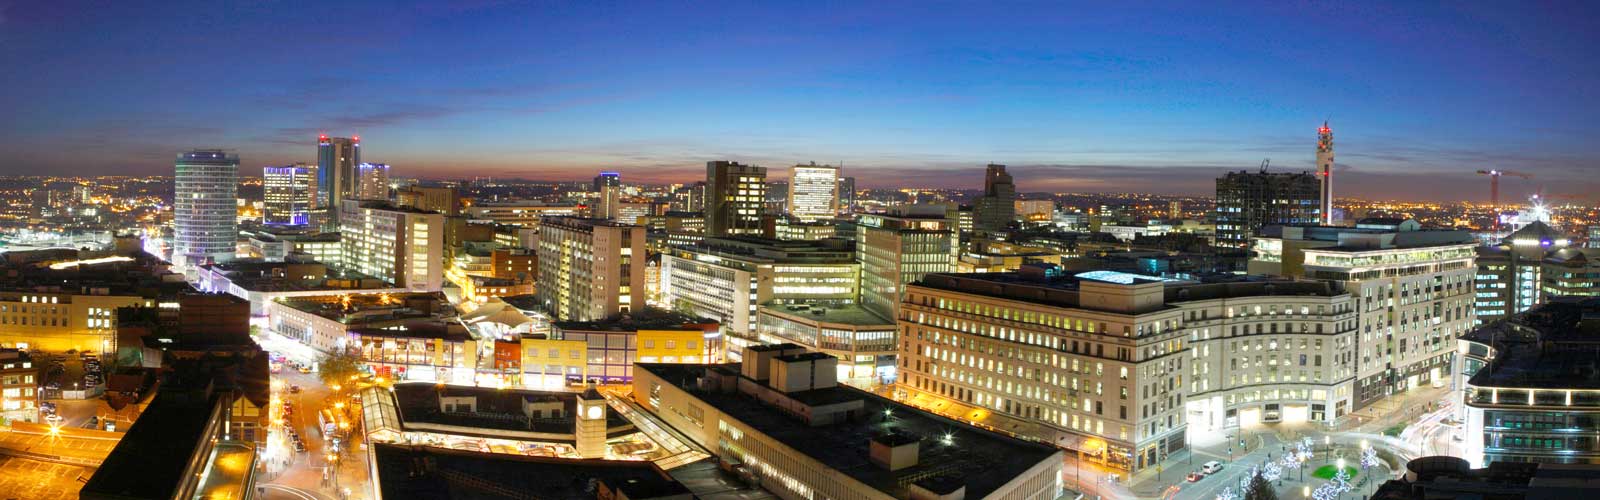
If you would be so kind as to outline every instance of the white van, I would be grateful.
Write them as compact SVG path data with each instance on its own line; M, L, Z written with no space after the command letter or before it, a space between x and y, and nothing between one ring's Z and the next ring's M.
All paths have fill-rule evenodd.
M1220 471L1223 467L1223 463L1216 461L1211 461L1206 463L1202 467L1201 472L1205 474L1213 474Z

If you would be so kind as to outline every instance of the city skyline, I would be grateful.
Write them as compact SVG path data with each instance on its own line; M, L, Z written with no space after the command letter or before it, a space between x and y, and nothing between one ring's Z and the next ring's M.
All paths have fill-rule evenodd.
M692 182L706 161L726 160L775 168L811 161L842 165L862 188L893 187L907 177L929 187L981 187L984 163L1008 164L1022 192L1098 191L1203 194L1223 171L1250 169L1266 157L1281 171L1314 170L1316 129L1326 119L1338 134L1341 197L1488 200L1479 167L1531 172L1536 179L1505 182L1505 200L1519 200L1540 189L1553 194L1585 193L1595 186L1583 177L1584 124L1594 108L1581 84L1597 71L1581 57L1595 36L1582 26L1590 5L1334 7L1264 4L1218 8L1171 4L1111 12L1041 8L917 10L842 6L810 11L771 6L725 5L715 20L672 7L525 6L489 3L385 9L363 4L341 5L326 14L280 6L140 6L8 5L0 8L0 61L12 68L0 147L0 175L70 170L87 174L160 173L174 152L200 146L238 151L242 170L316 160L310 146L319 134L362 137L369 157L395 166L397 176L431 178L510 177L581 181L599 170L618 170L637 182ZM337 35L287 39L278 34L288 25L315 32L341 19L369 15L370 28ZM306 66L309 54L335 46L349 56L337 70ZM197 20L181 30L149 30L181 15ZM225 86L185 74L203 69L223 71ZM90 65L116 78L80 78ZM774 30L782 24L809 26L807 30Z

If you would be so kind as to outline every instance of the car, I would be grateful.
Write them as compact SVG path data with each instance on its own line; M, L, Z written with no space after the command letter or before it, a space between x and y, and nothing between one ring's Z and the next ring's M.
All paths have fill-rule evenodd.
M305 452L306 448L303 442L296 440L293 445L296 452Z
M1216 473L1223 469L1223 463L1216 461L1210 461L1202 465L1201 473L1208 475Z
M290 394L291 393L300 393L301 391L301 387L297 385L291 385L289 389Z
M1206 477L1206 475L1199 472L1192 472L1186 475L1186 480L1189 482L1197 482L1202 479Z
M303 374L307 374L311 373L311 369L305 366L301 366L297 368L298 372Z
M61 416L54 414L49 415L44 418L49 424L53 426L58 425L64 420Z

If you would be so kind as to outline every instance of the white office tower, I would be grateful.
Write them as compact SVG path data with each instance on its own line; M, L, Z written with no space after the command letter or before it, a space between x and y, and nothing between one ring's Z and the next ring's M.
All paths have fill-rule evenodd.
M811 222L821 219L832 218L839 212L839 167L812 163L808 165L796 165L791 168L787 202L789 215L803 222Z

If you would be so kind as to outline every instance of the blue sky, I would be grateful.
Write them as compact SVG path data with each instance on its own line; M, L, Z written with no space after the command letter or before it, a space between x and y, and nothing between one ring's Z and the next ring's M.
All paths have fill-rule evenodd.
M635 181L683 181L701 174L706 160L731 158L776 168L800 162L843 163L862 186L979 186L985 162L1007 163L1024 191L1144 191L1205 194L1221 169L1254 168L1265 157L1280 169L1310 169L1316 128L1326 118L1335 128L1343 194L1388 198L1487 199L1487 185L1471 171L1491 167L1532 172L1534 181L1506 179L1506 194L1594 192L1586 128L1596 109L1596 7L1584 3L1402 2L1398 5L1335 5L1331 2L1151 2L1113 9L1101 3L855 2L223 2L0 2L0 129L0 173L164 173L178 151L196 146L238 149L248 174L263 166L314 160L316 134L361 135L365 159L391 163L397 175L443 178L482 176L579 179L610 168Z

